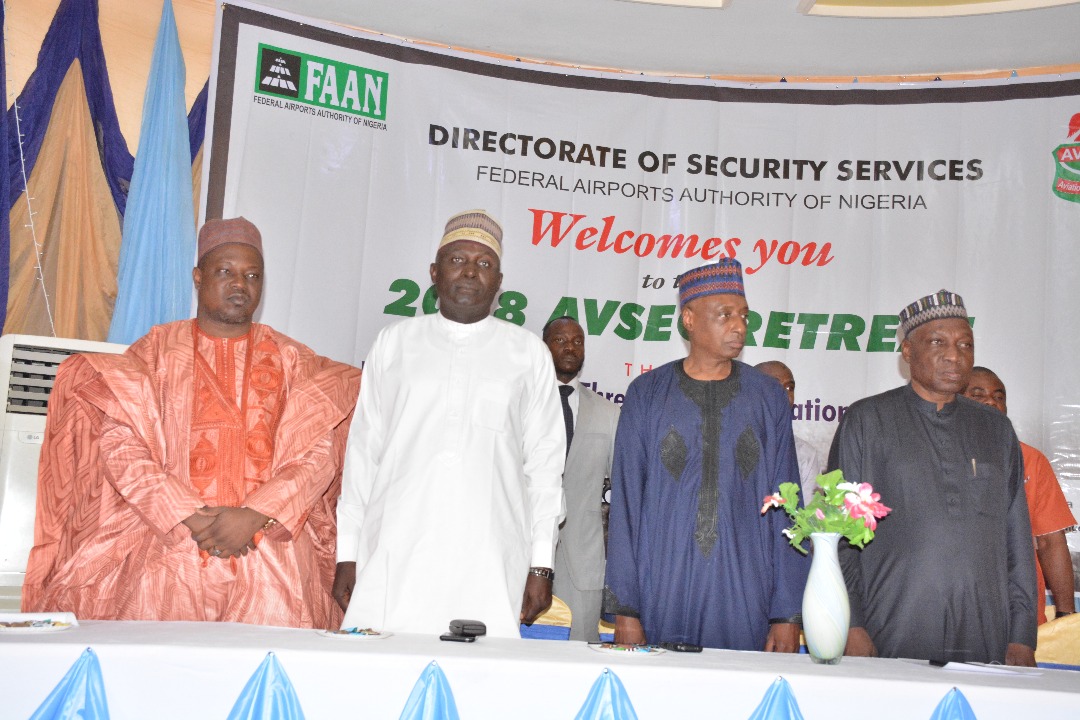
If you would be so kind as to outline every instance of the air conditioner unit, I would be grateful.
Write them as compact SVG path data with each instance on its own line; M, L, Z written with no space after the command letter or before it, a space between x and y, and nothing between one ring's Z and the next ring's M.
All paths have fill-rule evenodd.
M5 335L0 338L0 408L4 409L0 447L0 612L18 612L21 601L21 593L26 566L33 539L38 462L43 439L48 401L59 364L70 355L81 352L121 353L127 345L81 340L21 335Z

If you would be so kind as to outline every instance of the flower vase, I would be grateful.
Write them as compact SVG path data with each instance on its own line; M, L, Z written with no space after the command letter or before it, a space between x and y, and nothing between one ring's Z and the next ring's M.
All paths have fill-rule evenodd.
M803 629L810 656L815 663L838 664L844 652L849 629L850 609L847 591L838 556L838 543L841 537L840 533L812 533L812 563L803 597L802 612Z

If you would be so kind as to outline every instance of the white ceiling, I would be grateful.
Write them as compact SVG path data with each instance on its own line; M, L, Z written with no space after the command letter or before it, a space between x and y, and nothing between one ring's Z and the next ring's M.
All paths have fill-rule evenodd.
M678 7L607 0L253 0L279 9L398 36L489 52L572 64L663 73L724 76L761 75L828 76L940 74L1080 64L1080 4L988 15L926 19L875 19L811 16L797 12L798 0L729 0L726 9Z

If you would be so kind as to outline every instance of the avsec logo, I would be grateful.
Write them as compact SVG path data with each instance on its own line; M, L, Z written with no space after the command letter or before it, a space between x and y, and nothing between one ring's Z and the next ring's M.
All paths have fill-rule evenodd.
M329 59L260 44L255 93L290 98L304 104L381 120L386 119L389 74Z
M1071 141L1058 146L1053 152L1056 163L1056 171L1053 191L1058 197L1074 202L1080 202L1080 113L1073 115L1069 123L1067 138Z

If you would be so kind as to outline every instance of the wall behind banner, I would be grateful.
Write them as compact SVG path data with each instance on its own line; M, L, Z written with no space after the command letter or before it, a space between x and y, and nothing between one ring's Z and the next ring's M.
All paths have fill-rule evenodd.
M727 254L743 261L753 316L744 361L785 360L799 380L796 431L826 446L844 409L855 400L906 382L895 338L898 308L943 286L963 294L975 319L977 362L996 368L1010 388L1012 418L1022 438L1046 450L1076 501L1080 488L1080 368L1060 360L1080 354L1080 337L1066 330L1080 305L1080 251L1071 234L1080 210L1069 190L1075 168L1060 149L1078 143L1069 121L1080 112L1080 80L828 88L776 84L760 86L546 69L428 49L231 6L222 15L206 182L208 215L244 214L263 228L269 272L261 319L339 359L360 363L379 329L392 321L437 309L427 271L446 218L459 210L483 206L502 219L508 235L497 315L537 331L552 315L578 316L589 338L583 380L617 403L634 376L686 353L677 325L676 274Z

